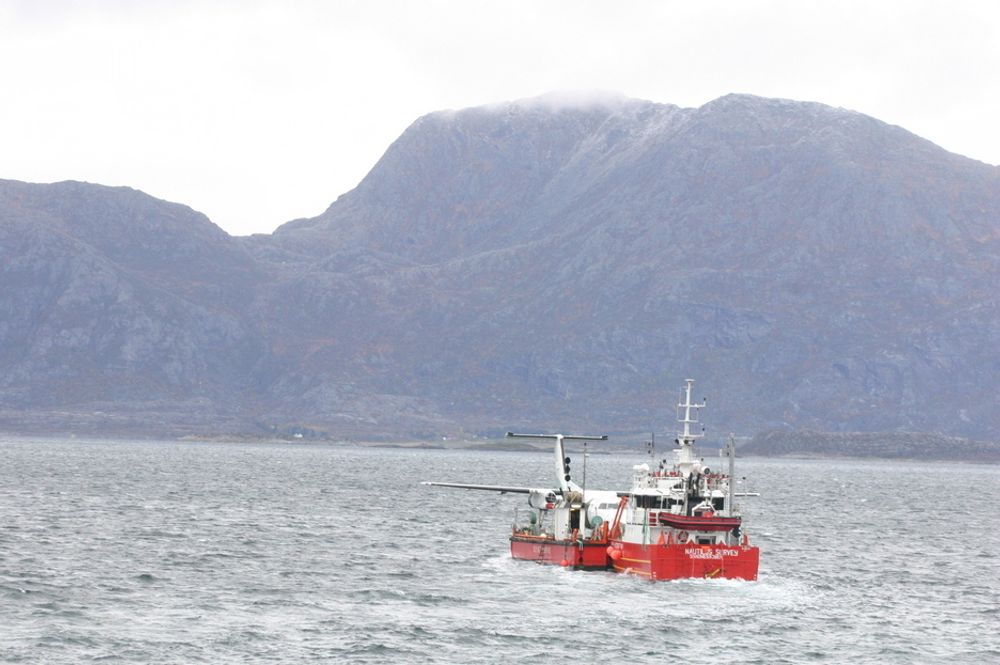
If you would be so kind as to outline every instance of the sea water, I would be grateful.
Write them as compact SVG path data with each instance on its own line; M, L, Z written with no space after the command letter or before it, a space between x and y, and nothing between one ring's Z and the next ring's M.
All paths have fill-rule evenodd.
M421 486L421 479L549 487L554 473L552 457L535 453L367 448L331 445L114 442L0 439L0 663L298 663L709 662L732 663L1000 663L1000 466L874 461L739 460L737 476L746 476L762 496L742 499L747 533L761 549L760 581L693 580L659 583L603 572L581 572L509 559L507 538L515 507L524 506L524 496ZM637 445L634 451L587 458L587 483L592 488L626 489L632 465L647 460ZM572 451L574 480L582 481L583 459Z

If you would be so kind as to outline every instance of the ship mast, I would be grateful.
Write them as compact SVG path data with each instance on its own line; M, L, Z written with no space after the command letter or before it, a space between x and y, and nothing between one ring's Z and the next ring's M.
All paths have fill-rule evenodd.
M734 494L735 472L735 439L734 434L730 433L726 449L726 454L728 458L727 500L726 501L726 506L729 516L734 515Z
M677 465L685 476L689 475L696 461L693 451L693 441L704 437L704 432L694 433L690 430L692 425L699 423L697 416L698 411L706 406L704 401L698 404L692 403L691 398L694 379L686 379L682 394L683 401L677 404L678 414L678 423L683 427L677 434L676 442L679 446L675 451Z

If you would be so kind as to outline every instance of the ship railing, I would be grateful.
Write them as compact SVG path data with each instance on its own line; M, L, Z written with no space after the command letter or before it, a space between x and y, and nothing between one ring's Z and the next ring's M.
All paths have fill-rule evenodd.
M543 525L543 516L539 513L529 510L526 517L522 518L522 515L516 507L512 524L512 535L537 536L541 536L545 535L546 531Z

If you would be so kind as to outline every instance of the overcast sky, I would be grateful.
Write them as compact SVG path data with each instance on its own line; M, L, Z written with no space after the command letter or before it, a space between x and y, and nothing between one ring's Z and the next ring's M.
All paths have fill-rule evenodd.
M46 183L68 179L135 187L159 198L189 204L234 235L271 231L286 220L319 214L341 194L354 187L407 125L426 112L529 97L551 91L603 90L664 103L696 107L729 92L814 101L856 110L908 129L952 151L993 164L1000 164L1000 1L687 1L492 0L346 1L0 0L0 178Z

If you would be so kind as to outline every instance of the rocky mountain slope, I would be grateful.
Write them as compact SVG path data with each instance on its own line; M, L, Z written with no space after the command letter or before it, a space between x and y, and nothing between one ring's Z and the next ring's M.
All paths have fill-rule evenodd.
M141 401L157 412L182 413L190 403L248 429L303 423L332 432L414 435L501 430L509 426L634 431L672 430L674 390L689 375L711 400L707 423L714 432L785 428L941 431L980 438L993 438L1000 427L1000 295L1000 169L949 153L910 133L860 114L815 104L730 95L693 110L618 97L567 105L551 97L424 116L399 137L363 182L316 218L290 222L268 237L230 238L195 212L132 192L72 183L44 186L5 183L0 189L2 396L7 409L82 407L99 397L113 406Z
M253 303L261 273L256 262L236 241L199 214L183 206L161 202L137 191L74 183L32 185L7 181L0 183L0 366L0 396L7 411L103 405L108 411L139 403L214 404L225 410L265 366L268 345L246 308Z

